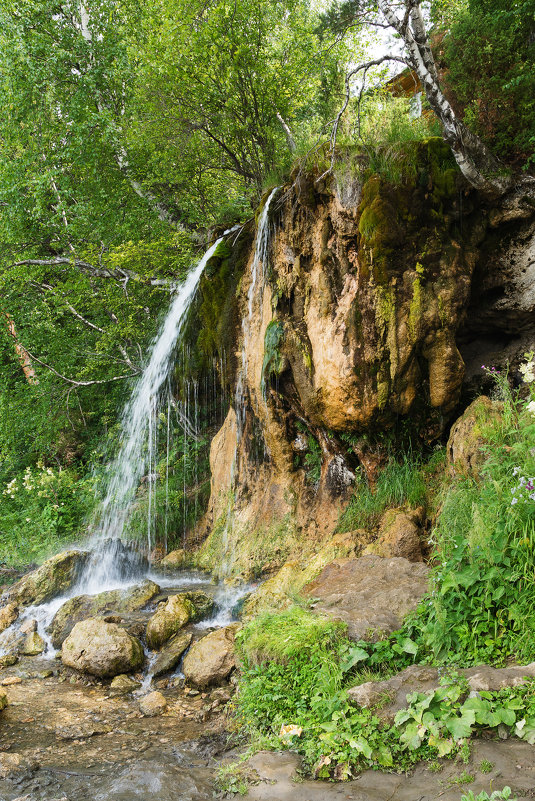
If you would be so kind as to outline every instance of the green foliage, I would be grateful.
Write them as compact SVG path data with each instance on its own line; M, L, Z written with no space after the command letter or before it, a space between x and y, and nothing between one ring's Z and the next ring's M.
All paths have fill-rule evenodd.
M19 566L43 559L66 541L74 539L80 532L80 525L90 507L92 499L92 482L86 478L82 480L72 468L58 470L39 462L35 468L29 467L17 473L0 489L0 550L4 564Z
M465 4L460 4L450 23L450 31L445 40L445 59L448 67L445 80L457 106L461 107L465 123L485 140L500 156L530 165L534 159L535 100L535 43L533 36L535 5L534 0L522 0L512 3L507 0L470 0Z
M476 664L487 661L503 662L513 655L521 661L533 659L535 622L534 592L535 570L535 507L533 503L535 467L535 426L532 414L511 393L505 376L497 375L504 406L502 423L487 427L488 453L479 481L472 478L461 479L445 488L434 537L438 564L434 571L432 591L422 618L423 640L436 659Z
M426 485L420 459L406 454L399 461L392 456L379 474L375 488L371 488L364 477L360 477L348 506L343 513L340 519L338 530L343 532L361 528L368 528L376 526L380 517L387 508L407 504L411 506L419 506L425 501L426 493Z
M477 796L471 791L461 796L461 801L517 801L516 797L512 797L512 792L510 787L506 786L501 790L496 790L492 792L490 797L486 791L481 791Z
M284 339L284 326L277 320L272 320L267 326L264 339L264 355L262 369L261 382L262 390L265 395L266 387L270 381L271 377L280 375L284 366L284 359L281 353L281 349Z
M318 778L348 779L365 766L405 769L423 758L433 760L465 753L469 738L480 731L505 726L509 732L529 742L535 741L535 682L529 681L520 686L492 693L482 691L477 697L468 697L467 682L454 675L444 678L436 691L408 694L406 708L397 713L393 727L381 722L374 709L361 709L348 703L346 687L372 678L359 667L368 657L363 643L355 644L344 638L339 624L317 617L296 606L280 614L265 614L247 624L238 636L238 648L242 663L242 674L235 709L238 725L250 735L261 737L263 747L290 747L303 755L306 763ZM411 652L415 654L415 644L405 643ZM462 782L470 781L465 771Z

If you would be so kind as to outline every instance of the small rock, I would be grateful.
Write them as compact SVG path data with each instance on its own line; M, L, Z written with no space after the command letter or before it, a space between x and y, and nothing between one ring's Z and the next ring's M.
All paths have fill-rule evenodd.
M18 775L34 772L38 768L38 764L35 760L27 759L18 753L14 753L0 752L0 779L8 779L18 778Z
M35 630L28 633L21 649L21 654L29 656L34 656L42 653L45 649L46 645L44 641L37 631Z
M27 619L20 625L20 632L24 634L28 634L37 631L37 621L34 619Z
M186 559L186 551L183 549L176 549L167 554L161 561L161 567L168 568L177 568L182 567Z
M8 704L8 698L7 694L5 690L0 690L0 711L6 708Z
M20 677L16 676L12 676L4 679L0 682L2 686L9 686L22 683L22 679Z
M139 705L141 713L148 717L156 716L162 714L167 708L167 703L165 698L159 691L153 691L141 699Z
M52 677L54 674L52 670L46 670L44 671L43 671L38 674L38 678L42 679L46 679Z
M0 632L2 632L10 626L17 619L18 615L18 607L16 603L12 602L5 606L0 609Z
M12 666L18 662L18 656L14 654L6 654L0 658L0 669Z
M110 690L115 694L128 694L141 687L141 683L134 680L125 674L120 674L113 679L110 685Z

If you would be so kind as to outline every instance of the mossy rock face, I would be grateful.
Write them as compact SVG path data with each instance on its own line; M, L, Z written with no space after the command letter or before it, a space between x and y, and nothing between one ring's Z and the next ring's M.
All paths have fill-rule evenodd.
M55 597L65 593L72 587L88 559L89 554L82 551L73 550L60 553L44 562L39 568L25 576L11 588L9 593L10 599L22 606L36 605L48 602Z
M59 648L70 633L77 622L89 618L101 616L105 613L116 613L123 614L136 611L147 605L160 591L160 587L149 579L140 584L123 590L106 591L93 596L87 595L77 596L68 600L57 612L49 629L54 647Z

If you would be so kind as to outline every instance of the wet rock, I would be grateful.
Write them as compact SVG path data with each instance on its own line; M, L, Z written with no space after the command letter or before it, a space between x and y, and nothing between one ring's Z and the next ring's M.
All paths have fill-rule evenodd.
M213 612L215 605L213 598L202 590L198 590L194 591L187 591L179 594L189 601L190 601L194 609L191 619L192 622L196 622L208 618Z
M46 645L44 641L37 631L32 631L26 635L23 645L21 649L21 654L28 656L34 656L42 653L45 649Z
M139 704L141 713L148 717L156 716L161 714L167 710L167 703L165 698L159 691L153 691L141 699Z
M486 457L484 450L487 441L484 432L485 428L500 420L503 407L501 403L496 402L485 396L481 396L470 404L464 413L453 425L448 440L446 453L451 472L458 475L477 477L480 469Z
M240 628L240 624L234 624L212 632L194 644L184 659L183 670L187 681L201 688L211 685L220 683L227 678L236 665L234 640L236 632Z
M0 689L0 711L6 708L8 704L8 696L6 691L2 689Z
M380 524L379 537L377 541L367 546L363 551L363 555L374 554L385 558L402 557L411 562L423 562L420 538L420 528L424 514L423 509L406 511L397 509L387 511Z
M83 595L72 598L62 605L56 614L49 629L54 647L59 649L63 642L70 633L77 622L85 619L104 615L108 612L120 613L116 616L106 615L107 622L119 622L122 614L134 612L146 606L160 591L159 585L149 580L145 580L138 585L121 590L106 591L93 596Z
M37 631L37 621L33 619L27 619L20 625L20 633L24 634L28 634Z
M12 666L18 662L18 656L14 654L6 654L0 658L0 669Z
M315 612L328 615L347 624L349 637L356 640L364 639L375 641L400 628L404 617L415 609L428 588L429 568L423 564L410 562L405 558L395 557L389 559L377 556L368 555L355 559L339 559L326 566L317 579L309 583L304 590L305 594L318 600L312 605Z
M159 567L169 569L173 569L183 567L186 560L186 551L183 549L176 549L167 554L162 560L159 565Z
M33 773L40 766L36 760L26 758L22 755L18 753L10 753L1 751L0 754L0 779L21 779L26 775Z
M36 605L44 603L68 591L74 583L87 560L88 552L72 550L60 553L44 562L40 567L25 576L10 589L9 596L12 601L23 606Z
M191 643L192 635L190 632L180 632L173 637L168 642L162 649L155 662L153 668L153 676L156 678L175 669L180 660L181 656Z
M121 674L114 677L110 685L110 691L116 695L128 694L141 687L141 683L124 674Z
M440 675L438 669L427 666L414 665L384 681L363 683L348 690L348 699L362 707L376 707L375 712L380 718L389 724L393 723L396 713L407 706L406 695L413 692L424 693L438 689L440 685ZM535 676L535 662L525 666L512 666L500 669L484 666L457 670L467 680L471 692L494 691L516 686Z
M9 627L18 617L18 607L15 602L11 602L5 606L0 609L0 633Z
M68 637L63 643L61 653L63 663L80 671L101 677L109 677L133 671L142 665L144 657L143 648L140 642L117 625L96 619L89 619L77 623Z
M192 603L182 594L172 595L165 603L160 604L158 610L150 619L147 625L147 643L151 649L158 649L192 619L195 615L195 609Z

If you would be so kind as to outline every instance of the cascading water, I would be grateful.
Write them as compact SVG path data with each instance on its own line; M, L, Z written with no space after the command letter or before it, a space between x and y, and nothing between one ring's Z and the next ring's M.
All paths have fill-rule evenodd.
M236 446L231 468L230 486L234 490L234 483L237 470L237 463L240 443L246 422L246 413L249 397L247 387L247 353L251 335L251 325L253 316L255 300L260 306L262 302L272 229L269 216L271 205L280 188L276 186L272 191L267 199L259 219L255 242L255 249L251 269L251 281L247 295L247 315L242 318L242 340L241 363L236 382L235 407L237 426ZM219 570L219 577L224 578L230 574L234 558L229 540L232 522L233 498L229 495L226 523L222 535L222 546L224 555ZM261 280L259 281L259 268L261 268Z
M91 544L92 556L80 582L80 591L93 594L117 585L147 566L145 559L125 549L122 541L141 478L147 472L148 489L147 554L151 552L157 437L157 428L160 392L168 377L172 356L183 327L187 312L192 302L205 266L231 228L211 246L177 292L158 335L153 342L147 364L124 410L122 418L122 443L118 454L109 467L106 493L90 527L95 533Z

